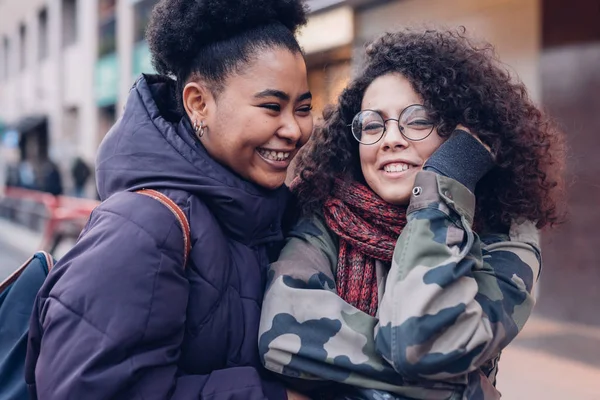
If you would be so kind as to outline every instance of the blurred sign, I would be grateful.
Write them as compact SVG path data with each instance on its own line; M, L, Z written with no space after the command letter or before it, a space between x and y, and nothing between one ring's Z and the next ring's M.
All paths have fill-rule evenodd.
M95 68L95 77L94 88L96 104L100 107L102 107L116 103L118 96L119 72L118 58L116 53L112 53L101 58L97 62Z
M133 55L132 69L134 81L139 77L141 73L155 74L156 72L152 65L151 58L151 54L148 45L146 41L141 41L135 45Z
M306 54L309 54L341 47L352 43L354 39L354 11L352 7L348 6L343 6L325 12L314 14L309 16L308 24L299 31L298 38L299 42Z
M2 145L7 148L17 148L19 144L19 133L15 130L7 130L3 132L2 139Z

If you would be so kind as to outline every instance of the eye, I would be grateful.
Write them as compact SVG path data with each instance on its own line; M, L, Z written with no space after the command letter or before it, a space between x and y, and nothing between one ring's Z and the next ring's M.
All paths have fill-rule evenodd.
M379 130L383 128L383 125L379 122L369 122L371 123L364 124L362 128L363 131L368 131Z
M278 112L281 110L281 106L278 104L264 104L259 106L262 108L264 108L273 111Z
M433 125L432 121L424 119L416 119L407 123L407 126L409 126L412 128L419 129L423 129L431 127Z
M312 105L306 105L297 109L297 112L301 113L306 114L310 113L313 109Z

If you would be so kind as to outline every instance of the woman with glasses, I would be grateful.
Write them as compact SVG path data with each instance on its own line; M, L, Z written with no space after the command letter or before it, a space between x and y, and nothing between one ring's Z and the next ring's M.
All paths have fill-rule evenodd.
M302 213L277 262L272 264L261 319L259 350L264 366L285 376L315 398L356 399L499 399L495 381L501 351L516 337L530 315L534 304L534 289L541 268L537 229L559 222L563 159L562 136L529 98L523 83L514 82L494 57L489 46L476 47L459 32L403 31L384 35L368 46L365 70L342 92L337 106L330 108L299 159L298 176L293 185Z

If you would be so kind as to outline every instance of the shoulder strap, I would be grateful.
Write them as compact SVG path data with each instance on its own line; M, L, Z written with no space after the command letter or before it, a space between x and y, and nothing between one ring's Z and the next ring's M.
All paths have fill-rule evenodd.
M45 257L46 265L48 269L48 273L53 268L54 264L54 260L50 254L44 251L38 251L28 259L16 270L13 273L0 283L0 293L4 292L5 290L17 280L26 268L37 256L41 256Z
M155 190L149 189L142 189L135 192L150 197L158 201L168 208L176 217L182 229L184 238L184 268L187 264L187 262L191 249L190 226L185 214L178 205L165 195Z

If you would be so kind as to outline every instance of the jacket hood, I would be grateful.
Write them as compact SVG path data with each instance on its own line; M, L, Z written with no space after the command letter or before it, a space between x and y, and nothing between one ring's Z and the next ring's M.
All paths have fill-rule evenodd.
M99 195L103 201L119 191L131 191L147 188L162 190L181 190L198 197L209 207L221 224L239 239L280 236L281 219L289 193L285 186L275 190L267 190L243 179L213 159L195 138L188 120L178 111L175 93L175 81L167 77L152 75L142 75L131 89L123 115L107 134L99 148L96 164L96 176Z

